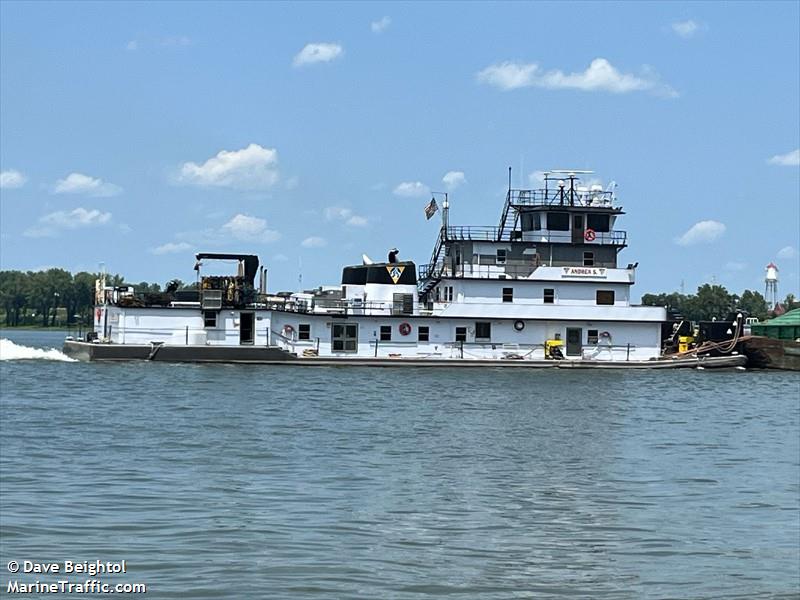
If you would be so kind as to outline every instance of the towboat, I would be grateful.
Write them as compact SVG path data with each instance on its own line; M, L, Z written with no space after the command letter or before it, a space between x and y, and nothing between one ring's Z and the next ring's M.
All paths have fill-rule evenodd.
M399 259L397 248L390 251L385 262L376 262L363 255L361 263L343 267L340 285L293 293L268 293L264 268L256 255L200 253L195 256L196 284L191 290L168 289L164 294L141 294L131 287L108 287L103 276L97 281L93 329L82 339L66 339L63 352L78 359L103 361L126 360L185 362L231 362L296 365L342 365L567 368L635 368L732 367L745 365L745 356L662 356L662 326L667 319L665 308L633 305L630 298L638 263L618 264L619 253L627 247L628 235L616 225L624 214L613 189L581 185L580 177L589 171L551 171L545 174L542 189L512 189L510 183L497 226L454 226L449 223L450 198L443 193L441 210L434 196L424 209L428 219L440 211L442 222L427 264ZM204 275L205 268L216 260L236 263L235 275Z

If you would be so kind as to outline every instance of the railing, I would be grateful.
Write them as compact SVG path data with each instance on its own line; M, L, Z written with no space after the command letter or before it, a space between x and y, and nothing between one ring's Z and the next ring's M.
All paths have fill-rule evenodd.
M466 263L454 265L441 261L433 265L429 264L418 266L419 280L449 278L466 278L499 279L501 274L508 278L528 278L539 265L535 264L517 265L510 264L502 265L478 265Z
M375 315L390 315L399 316L415 314L425 314L428 306L424 303L418 302L410 304L412 311L402 310L400 302L396 303L392 301L382 302L373 301L365 302L351 300L314 299L311 307L305 303L299 304L286 298L284 302L272 301L266 303L262 306L267 309L283 312L306 314L328 314L336 316L362 315L366 316Z
M473 226L451 226L446 229L446 235L448 240L466 240L489 241L495 241L498 239L499 227Z
M614 196L612 192L606 191L571 190L567 188L557 189L538 189L534 190L512 189L507 194L507 200L511 205L526 206L592 206L609 208L613 207Z
M510 241L512 229L486 226L451 226L446 229L446 241ZM529 241L570 243L573 239L573 231L527 230L526 231L514 230L515 240L534 238ZM595 239L591 241L585 239L581 235L580 242L586 244L621 245L626 244L627 232L623 230L616 230L607 232L595 232ZM436 262L435 258L439 253L442 242L438 240L432 258L432 262Z
M547 243L555 242L562 243L571 243L573 240L573 231L566 231L532 230L522 232L523 238L528 241ZM627 241L627 232L623 230L614 230L609 232L599 232L595 231L595 239L590 241L582 237L579 242L587 246L596 245L625 245Z

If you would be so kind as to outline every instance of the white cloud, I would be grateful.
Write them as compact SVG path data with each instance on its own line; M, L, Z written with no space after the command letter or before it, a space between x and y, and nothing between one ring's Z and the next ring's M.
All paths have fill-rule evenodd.
M283 254L277 254L272 257L273 262L286 262L289 260L287 256Z
M261 190L270 188L279 180L277 150L263 147L254 143L243 149L234 151L221 150L216 156L210 158L200 165L193 162L187 162L182 165L178 180L183 183L201 186L216 187L224 187L242 190Z
M511 62L503 62L485 68L477 74L477 78L480 83L488 84L506 91L528 86L534 85L535 78L535 74L538 69L538 65L534 63L526 64L519 64Z
M800 166L800 149L796 149L796 150L788 152L784 154L776 155L769 159L767 163L782 166Z
M314 236L312 236L305 239L301 242L301 245L306 248L318 248L323 247L327 245L327 241L323 238Z
M402 182L396 186L393 192L396 196L412 198L430 195L430 188L417 180L416 182Z
M686 38L692 37L699 29L698 23L693 20L689 19L688 20L674 22L670 25L674 33L681 37Z
M528 175L529 185L533 186L535 185L544 183L545 179L545 172L538 170L532 172Z
M391 23L391 18L387 16L383 16L380 20L374 21L371 24L371 30L373 33L380 34L388 28Z
M449 190L453 190L466 182L465 175L462 171L449 171L443 176L442 181Z
M368 225L368 219L364 217L358 215L354 215L347 219L346 224L350 226L357 227L363 227Z
M192 247L189 243L183 242L174 243L170 242L152 249L151 248L151 253L158 255L170 254L175 253L179 253L189 251Z
M343 49L341 45L333 43L309 43L293 58L293 65L296 67L323 62L330 62L343 55Z
M748 267L747 263L734 261L730 261L725 264L724 268L729 271L733 271L735 272L742 271Z
M779 250L776 255L778 259L793 259L798 256L798 252L794 247L790 246L786 246Z
M334 206L325 209L324 213L327 220L332 221L336 220L343 221L348 225L358 227L366 226L368 223L368 219L362 216L354 214L352 209Z
M651 69L645 67L641 76L620 72L604 58L595 58L584 72L566 73L560 70L542 71L537 63L524 64L509 62L498 63L485 68L476 75L478 82L491 85L505 91L526 87L539 87L547 89L575 89L585 91L604 91L614 93L625 93L639 91L646 91L659 95L676 97L677 93L670 87L661 83Z
M710 243L715 241L721 237L726 231L726 227L723 223L712 220L705 220L695 224L682 235L675 239L675 243L682 246L688 246L703 243Z
M267 243L277 241L281 236L279 232L268 229L266 220L257 217L241 214L237 214L229 221L222 226L222 231L241 241L261 243Z
M27 177L19 171L12 169L0 172L0 189L13 189L22 187L27 181Z
M53 193L58 194L81 194L94 197L108 197L120 194L123 189L119 186L105 182L101 179L92 177L81 173L74 172L69 174L66 178L58 180L53 189Z
M138 43L136 40L132 40L127 43L126 48L126 49L130 51L134 51L138 49Z
M348 218L353 214L351 209L333 206L334 207L327 207L324 212L326 220L344 220Z
M54 236L61 230L69 230L86 227L99 226L108 223L111 219L111 213L107 212L102 212L96 209L87 209L80 207L70 211L58 211L44 215L39 220L39 225L28 229L24 233L25 236L32 237L50 237Z

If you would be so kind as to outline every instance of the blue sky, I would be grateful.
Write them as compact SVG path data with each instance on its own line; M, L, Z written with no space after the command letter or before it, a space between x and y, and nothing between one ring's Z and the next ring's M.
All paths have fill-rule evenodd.
M296 289L301 271L303 287L338 283L342 265L359 262L362 252L379 259L394 245L404 258L427 263L439 220L424 221L423 209L432 191L450 191L453 224L496 225L502 208L509 165L514 169L514 186L537 187L535 172L555 168L593 169L600 183L618 182L618 197L627 212L617 226L628 231L629 243L619 262L640 262L635 294L694 288L712 279L734 291L763 288L764 266L774 260L780 268L780 293L798 293L800 204L800 3L293 3L0 3L0 268L26 270L59 265L70 270L96 270L100 262L132 281L191 280L194 251L245 251L259 254L269 269L270 290Z

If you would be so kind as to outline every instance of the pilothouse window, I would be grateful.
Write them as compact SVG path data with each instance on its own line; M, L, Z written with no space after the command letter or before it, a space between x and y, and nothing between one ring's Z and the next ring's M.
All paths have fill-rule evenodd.
M570 223L569 213L563 212L549 212L547 218L547 229L553 231L568 231Z

